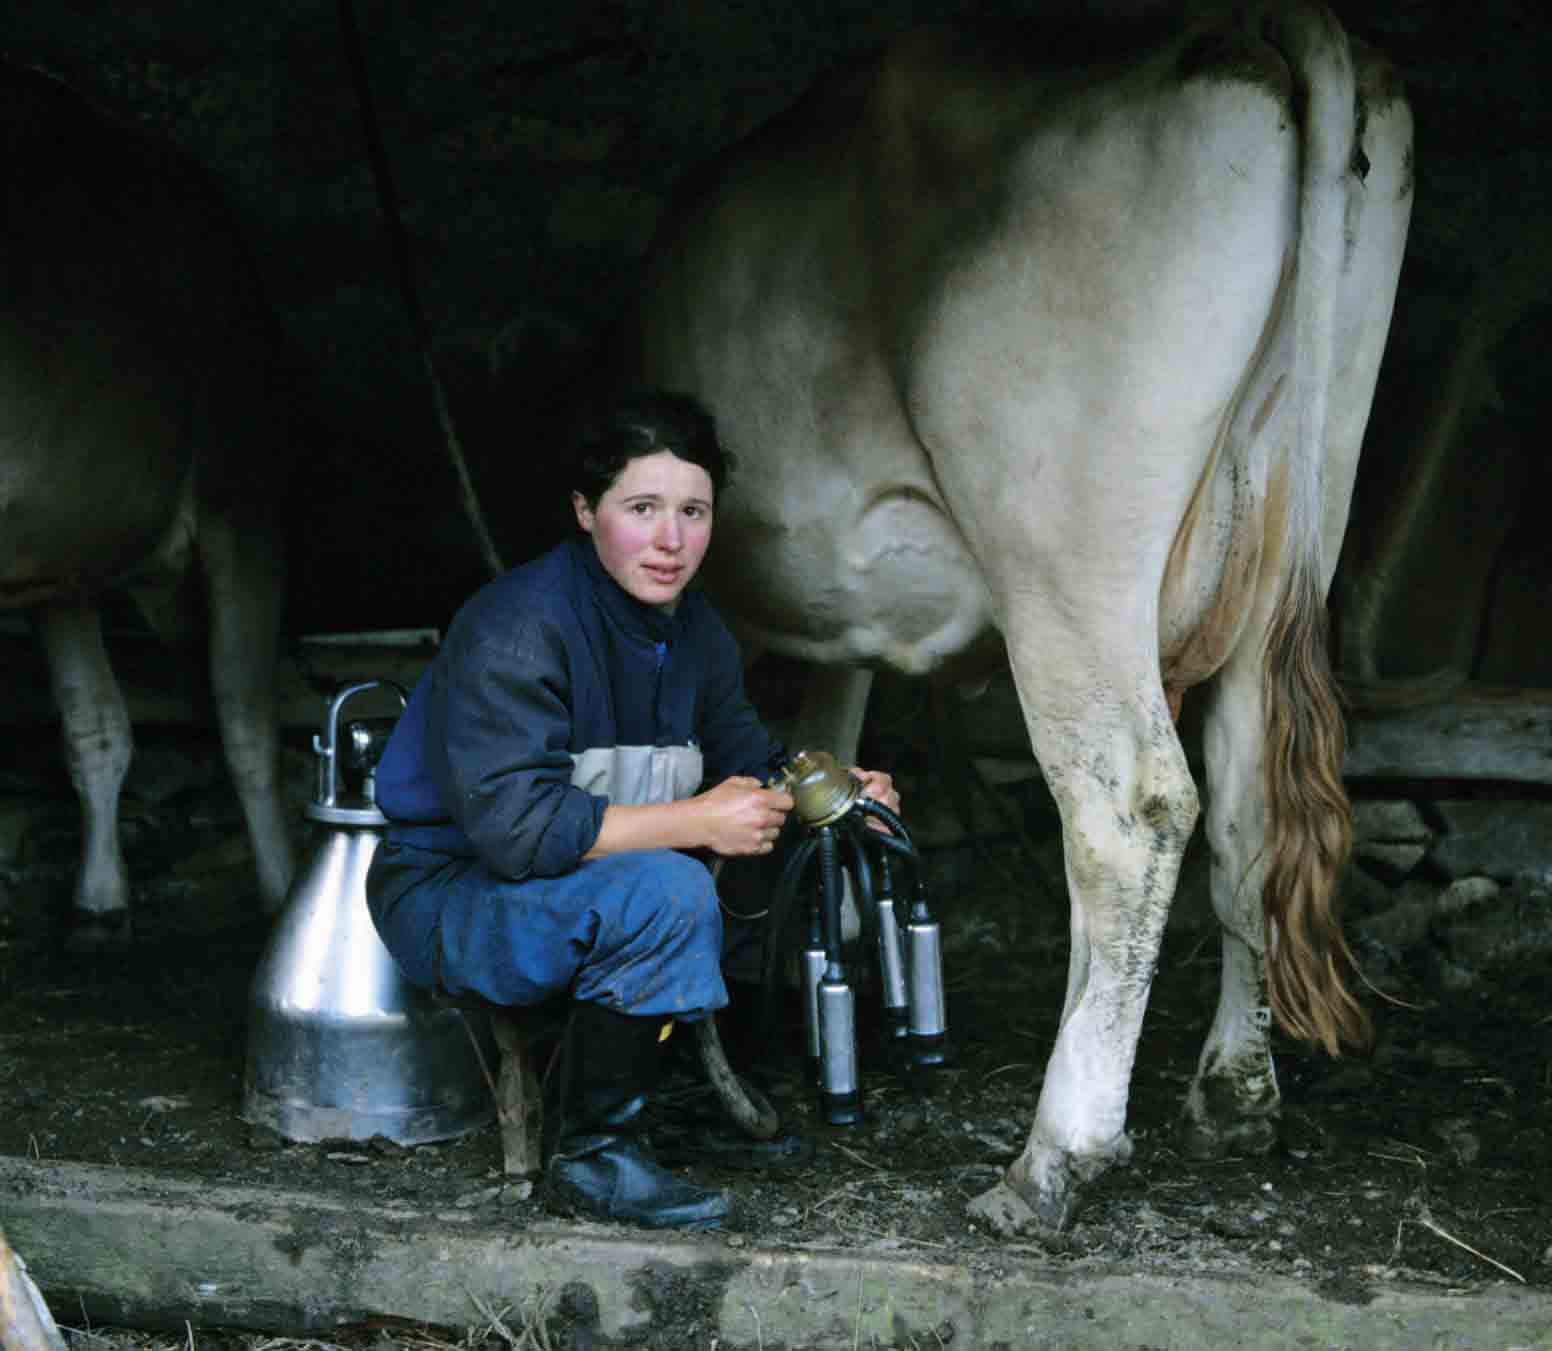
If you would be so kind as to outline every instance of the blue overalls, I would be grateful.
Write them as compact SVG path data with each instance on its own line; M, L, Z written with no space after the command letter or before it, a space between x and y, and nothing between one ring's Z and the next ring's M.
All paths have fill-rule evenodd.
M435 660L414 689L377 770L377 801L391 823L367 879L368 904L383 941L409 980L423 987L508 1005L529 1005L563 995L635 1016L662 1015L691 1020L728 1002L721 971L722 923L712 876L699 859L667 849L615 854L586 861L608 804L678 800L736 773L765 778L780 753L747 700L737 645L704 595L687 591L672 615L634 600L610 578L584 535L487 584L460 609Z

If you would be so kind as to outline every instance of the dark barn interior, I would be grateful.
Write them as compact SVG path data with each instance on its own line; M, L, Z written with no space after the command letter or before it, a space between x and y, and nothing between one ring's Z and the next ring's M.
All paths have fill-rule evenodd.
M941 18L1051 13L1062 5L945 3L900 5L589 5L532 8L360 3L353 17L433 359L503 559L513 563L540 551L555 525L532 516L533 482L545 463L542 415L579 375L622 301L673 186L694 167L792 102L819 74L856 63L893 32ZM293 500L291 631L441 624L482 572L460 504L374 179L338 9L323 3L212 8L194 4L13 6L5 27L5 55L49 72L195 156L227 191L255 248L272 301L303 362L315 404ZM1411 98L1417 123L1417 195L1398 307L1370 429L1349 548L1359 556L1423 454L1443 454L1434 491L1395 568L1367 654L1385 676L1453 665L1494 684L1548 684L1551 659L1536 622L1552 569L1535 507L1547 494L1539 356L1547 333L1547 96L1540 75L1549 29L1538 8L1502 0L1464 12L1361 0L1340 9L1344 23L1392 57ZM1149 7L1101 0L1067 8L1120 21Z
M1338 1302L1395 1279L1445 1291L1552 1286L1552 1229L1545 1223L1552 1093L1552 648L1548 344L1552 344L1552 18L1531 0L1346 0L1333 6L1349 32L1390 56L1416 117L1415 203L1400 287L1332 601L1337 668L1350 700L1358 851L1348 896L1355 950L1378 987L1376 1056L1335 1063L1290 1046L1282 1069L1293 1125L1270 1173L1242 1161L1225 1175L1171 1153L1167 1132L1216 990L1201 859L1189 861L1141 1048L1132 1111L1139 1156L1096 1193L1066 1260L1235 1267L1303 1280ZM563 6L381 0L0 2L0 58L47 73L198 161L233 205L288 345L295 460L284 499L288 575L281 679L289 797L299 807L312 787L311 739L329 682L381 673L411 680L425 662L425 639L489 573L454 467L461 454L502 563L532 559L562 533L552 453L560 414L587 396L598 349L633 288L657 224L685 176L795 101L816 77L857 64L889 37L922 22L1065 15L1119 27L1168 14L1150 0L748 0L583 0ZM256 1141L235 1115L245 979L261 943L240 820L224 786L198 657L169 656L129 600L111 602L107 639L138 726L126 829L142 965L86 974L38 960L37 917L65 906L81 835L42 665L20 613L0 610L0 925L0 1152L334 1189L351 1201L434 1206L452 1190L506 1222L532 1219L529 1197L504 1194L489 1133L435 1150L323 1153ZM935 736L944 696L899 678L881 683L863 743L918 802L937 882L954 896L951 1005L966 1044L956 1103L933 1108L888 1088L873 1143L904 1178L892 1202L855 1191L856 1149L840 1136L815 1181L753 1186L747 1242L831 1247L887 1239L934 1261L949 1248L996 1267L996 1241L965 1227L962 1202L1018 1151L1061 1003L1066 939L1060 838L1049 797L1027 772L971 787L959 773L1029 759L1009 682L953 712L960 742L947 761ZM566 1347L704 1345L705 1322L665 1319L684 1339L598 1331L598 1314L538 1295L518 1339L495 1320L437 1345ZM279 1330L389 1348L400 1330L291 1310ZM99 1306L98 1321L181 1328L183 1312L156 1300ZM180 1062L205 1065L185 1118L148 1102ZM49 1105L82 1079L141 1125ZM780 666L749 677L769 716L792 712L792 674ZM1037 919L1008 895L1037 875L1055 883ZM967 1136L971 1162L943 1180L926 1165ZM390 647L351 648L317 638L408 631ZM938 1346L929 1329L872 1345Z

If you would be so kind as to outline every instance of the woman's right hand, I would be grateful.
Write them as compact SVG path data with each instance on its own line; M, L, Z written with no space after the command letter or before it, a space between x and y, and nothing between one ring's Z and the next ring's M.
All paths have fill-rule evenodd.
M733 857L770 853L794 802L790 794L782 789L764 787L757 779L747 776L732 776L694 798L704 838L703 845L719 855Z

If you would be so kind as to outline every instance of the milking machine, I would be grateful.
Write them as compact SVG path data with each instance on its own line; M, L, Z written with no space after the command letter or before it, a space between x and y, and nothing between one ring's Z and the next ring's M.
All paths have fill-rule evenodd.
M784 956L793 913L803 901L806 926L797 957L804 1009L808 1068L827 1122L845 1126L862 1120L855 989L846 961L844 925L845 880L849 879L864 933L871 932L886 1042L908 1070L929 1069L946 1062L948 1046L940 929L929 908L920 857L900 816L864 794L863 784L825 751L798 751L770 781L790 793L804 834L784 865L767 917L765 988L771 990Z
M366 1139L380 1134L404 1146L448 1138L479 1128L494 1117L494 1108L478 1057L495 1051L484 1017L436 1003L404 978L376 933L365 899L367 869L388 823L375 803L375 769L397 718L372 717L341 721L345 705L379 686L403 703L405 691L391 681L372 680L348 685L329 703L322 736L315 736L316 788L305 815L322 830L309 864L297 877L255 973L250 989L243 1117L293 1140Z

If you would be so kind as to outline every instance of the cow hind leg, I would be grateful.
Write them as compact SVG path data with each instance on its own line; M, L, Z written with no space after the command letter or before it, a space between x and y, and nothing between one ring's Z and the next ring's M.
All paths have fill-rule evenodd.
M253 851L263 909L270 914L281 908L294 874L294 851L280 789L279 731L274 689L283 593L283 562L279 541L270 531L239 527L219 518L201 522L199 546L206 584L210 631L210 676L225 758L245 819Z
M120 847L119 826L120 795L132 755L132 733L127 706L110 667L102 635L100 613L93 604L51 606L31 617L42 645L61 722L63 747L68 773L82 809L83 849L74 892L72 921L67 934L67 947L78 952L119 945L129 940L129 882Z
M1267 1027L1274 1019L1293 1036L1337 1054L1343 1044L1364 1046L1370 1036L1369 1016L1347 987L1353 966L1337 905L1350 842L1350 808L1340 773L1346 736L1325 647L1325 608L1311 569L1302 568L1280 589L1275 611L1249 627L1251 635L1220 674L1206 722L1214 906L1224 930L1221 1002L1186 1104L1186 1139L1193 1152L1209 1155L1271 1144L1278 1097L1267 1044Z
M1034 649L1025 663L1010 640L1016 678L1039 762L1061 810L1071 913L1071 948L1065 1005L1028 1142L1000 1184L971 1203L971 1215L1003 1234L1031 1231L1051 1237L1070 1225L1083 1185L1131 1155L1125 1124L1131 1070L1164 927L1185 848L1200 810L1196 790L1155 670L1130 689L1112 682L1106 690L1062 688L1041 678ZM1110 653L1093 652L1079 667L1122 675ZM1045 634L1040 642L1048 650L1065 641L1068 657L1081 650L1077 644Z
M1269 1042L1271 1021L1265 961L1266 930L1261 899L1266 880L1262 683L1252 664L1240 657L1219 673L1208 691L1203 735L1209 785L1205 832L1210 851L1212 903L1221 928L1220 1000L1184 1104L1180 1136L1188 1154L1203 1159L1263 1152L1275 1144L1280 1098Z

